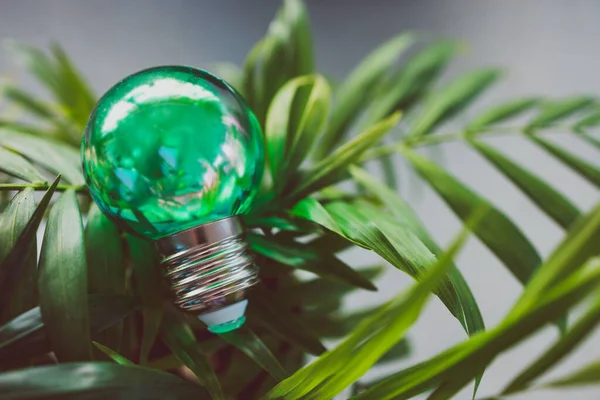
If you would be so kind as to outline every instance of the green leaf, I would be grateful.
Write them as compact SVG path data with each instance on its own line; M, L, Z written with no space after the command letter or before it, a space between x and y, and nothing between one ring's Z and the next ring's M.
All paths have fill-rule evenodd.
M349 126L359 113L360 109L368 99L375 86L381 82L385 75L389 73L396 61L414 42L414 35L403 33L385 42L369 54L349 75L336 91L335 104L328 127L319 146L317 157L319 159L327 155L347 134Z
M58 43L51 43L51 51L56 63L55 75L58 83L57 87L59 90L55 92L70 116L75 121L83 128L87 124L89 116L95 106L96 100L88 84L76 69L62 48Z
M580 215L579 210L568 199L534 174L526 170L496 150L480 141L470 140L470 144L483 156L489 161L524 193L528 197L562 228L567 229Z
M448 252L429 270L423 280L382 307L376 313L362 321L350 335L339 345L273 388L269 393L270 398L299 399L297 398L318 399L332 398L365 373L369 368L401 339L406 331L417 319L428 298L429 292L435 288L452 266L451 260L467 238L466 230L455 241Z
M465 382L480 373L479 362L486 359L489 364L494 357L564 313L591 293L598 290L600 283L600 260L595 259L585 264L591 252L597 253L597 243L600 232L600 208L597 208L574 226L556 252L538 270L521 297L506 318L492 330L485 332L447 350L432 358L386 378L358 396L357 399L407 399L444 382Z
M527 111L528 111L540 104L540 100L536 98L525 98L521 99L513 100L491 108L483 112L470 122L467 126L467 131L478 132L488 127L488 126L502 122L520 115Z
M330 89L325 79L317 75L304 76L290 80L277 92L269 108L267 115L265 134L267 143L267 152L272 176L275 183L281 182L289 171L294 171L310 151L317 136L323 128L327 116L330 99Z
M558 283L572 275L582 265L592 257L599 254L597 243L600 239L600 207L596 206L592 211L575 222L563 240L546 259L543 270L538 270L526 287L519 301L511 312L515 314L522 313L534 306L540 297Z
M358 167L352 166L349 171L355 180L378 198L389 210L398 223L404 226L417 236L420 241L438 258L442 255L443 251L432 238L409 205L393 191L381 183L377 179ZM470 336L485 329L484 322L477 303L468 285L459 270L454 266L448 276L449 281L446 286L449 294L445 295L440 291L440 297L463 326Z
M528 125L526 129L528 130L547 126L553 123L558 122L571 116L591 106L595 101L593 98L584 96L579 96L557 101L547 102L542 108L540 112Z
M85 244L87 260L88 292L94 294L126 294L126 279L125 262L120 232L114 223L103 214L96 205L93 205L88 213L85 234ZM121 343L123 324L117 324L106 331L95 339L112 348L119 350Z
M290 197L301 198L324 187L331 185L339 175L342 172L368 149L377 142L390 130L394 127L400 118L400 113L396 113L368 129L353 139L343 145L330 155L317 163L305 173L298 186L292 192Z
M291 241L277 242L256 234L248 234L246 239L252 250L278 262L292 267L301 269L312 272L320 276L336 280L369 290L376 290L375 286L353 269L331 254L321 253L309 248L307 245Z
M145 368L119 365L112 363L93 363L73 363L29 368L0 374L0 395L4 400L63 399L67 400L84 399L104 399L108 398L118 400L159 400L167 399L192 400L211 399L199 386L171 374Z
M584 178L596 186L600 188L600 169L590 163L583 160L569 152L564 150L557 145L552 143L546 139L532 135L527 136L537 144L560 161L578 173Z
M500 77L500 71L493 69L480 69L466 74L455 80L447 86L436 93L426 103L422 112L413 122L411 136L415 138L431 133L437 126L466 108L471 103Z
M128 366L134 366L135 364L117 352L97 342L93 341L93 345L103 353L118 364Z
M444 200L457 216L464 221L478 208L482 206L490 207L490 211L483 219L481 223L475 228L474 233L498 258L513 274L523 284L527 283L535 270L541 264L541 259L537 251L517 226L501 212L494 207L487 201L465 186L454 177L426 158L405 147L402 152L416 170Z
M307 352L316 355L323 353L326 349L321 343L316 335L311 331L307 327L300 317L289 310L284 308L276 302L274 298L264 291L259 294L251 295L247 311L248 321L264 327L282 339L289 342L294 343Z
M140 239L131 235L127 235L127 240L129 248L129 255L133 269L133 275L135 279L137 292L141 299L143 307L142 312L143 316L142 339L140 354L140 364L146 364L150 352L159 333L163 311L162 280L160 274L160 268L155 248L146 240Z
M374 124L397 110L406 110L423 96L449 62L459 47L455 42L443 41L429 46L421 50L406 62L394 76L382 82L381 89L373 99L367 113L368 113L365 123L365 127Z
M242 327L236 330L219 335L228 342L243 352L247 355L278 381L285 379L287 375L282 366L262 340L252 331L246 327Z
M297 0L286 0L273 21L266 36L258 42L250 52L244 64L244 92L251 108L253 109L260 123L264 126L266 111L275 94L286 82L295 77L309 74L313 71L312 48L308 18L303 3Z
M56 356L61 361L91 360L91 343L89 321L89 311L87 305L87 273L82 221L75 192L70 190L62 194L50 211L39 261L39 291L42 314L49 341Z
M79 150L74 148L49 139L44 139L21 133L17 134L4 131L0 131L0 145L18 153L24 156L32 162L41 166L57 174L62 174L67 181L76 185L81 185L85 184L81 171Z
M554 388L566 388L575 386L590 385L598 385L600 382L600 360L587 364L587 365L581 368L565 377L552 381L544 385L545 387Z
M337 301L343 296L353 292L355 288L354 286L339 282L320 278L299 282L291 286L282 288L277 295L277 302L282 302L290 306L315 307ZM383 272L385 268L381 266L362 268L356 271L364 276L367 280L372 281L379 277Z
M577 122L573 127L573 130L578 133L582 133L590 128L597 127L600 123L600 110L597 110L590 113Z
M3 286L11 271L19 271L23 269L23 265L28 259L22 255L30 254L36 246L36 232L57 186L60 180L60 176L58 176L43 196L36 209L17 239L9 253L4 255L0 263L0 287L5 291Z
M29 359L52 351L48 341L45 328L42 319L40 308L36 307L22 314L0 327L0 360ZM117 295L89 295L88 301L92 334L96 334L113 325L134 311L138 307L131 296Z
M10 175L32 183L41 182L45 182L46 180L42 174L32 165L26 160L20 156L4 148L0 147L0 160L2 160L0 164L0 171L4 172Z
M563 359L577 347L591 334L600 322L600 298L596 298L596 300L587 312L576 322L572 325L567 333L559 338L557 341L536 360L523 371L519 373L517 377L511 381L503 391L503 394L510 394L525 389L529 384Z
M30 237L30 243L19 254L20 261L12 265L7 264L5 274L9 280L5 282L1 297L2 321L8 320L34 307L38 303L37 278L37 241L35 233ZM34 199L35 193L32 189L27 189L17 193L8 206L0 216L0 260L4 260L9 254L18 241L19 237L25 230L35 211Z
M395 374L390 375L353 399L408 399L438 385L444 385L445 394L444 398L449 398L464 386L480 372L482 365L487 365L499 354L566 312L569 308L578 303L591 292L597 289L600 281L599 265L597 261L594 266L595 272L581 274L563 282L556 288L539 298L533 310L517 319L506 319L495 328L449 349L430 359Z
M289 212L293 215L316 223L328 229L333 232L343 235L338 225L335 221L319 201L313 198L305 198L294 205Z
M206 387L213 399L220 400L225 398L218 380L207 357L200 348L192 331L179 314L175 312L165 312L160 331L161 337L166 344L179 360L189 368L196 376L202 385Z
M288 145L286 153L289 157L285 159L285 170L286 174L296 170L302 163L312 150L317 139L320 135L325 126L329 111L331 100L331 89L326 79L319 75L314 75L314 83L312 84L310 92L299 98L303 101L306 97L305 105L295 104L292 109L297 125L296 129L288 133Z
M10 101L12 105L17 105L21 108L42 119L54 119L57 115L57 109L50 104L45 102L34 95L11 85L6 85L2 87L2 95L6 100Z
M278 14L277 19L290 26L293 32L291 38L293 53L293 61L291 64L295 70L295 76L312 73L314 66L311 31L308 13L303 1L297 0L284 0L283 6Z
M585 132L582 132L578 134L580 138L581 138L585 141L598 149L600 149L600 140L596 138Z

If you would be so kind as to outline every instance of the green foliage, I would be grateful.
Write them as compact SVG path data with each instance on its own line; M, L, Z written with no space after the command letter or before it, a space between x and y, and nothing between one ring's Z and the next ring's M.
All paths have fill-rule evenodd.
M49 53L26 46L13 46L13 52L52 95L48 102L14 85L2 87L1 96L25 118L0 118L0 195L0 238L0 398L252 399L265 397L291 399L330 399L354 384L353 399L408 399L430 390L429 399L449 399L474 380L476 389L486 368L495 358L550 323L559 322L564 333L536 360L524 361L501 396L537 389L600 383L597 361L562 379L539 385L535 382L580 344L600 324L600 262L597 243L600 239L600 208L582 214L553 184L546 182L485 140L491 134L520 134L599 188L600 168L546 138L548 130L571 132L598 150L600 143L590 130L600 125L597 99L582 95L553 101L535 97L513 99L478 113L457 133L439 132L446 122L461 114L501 76L495 68L471 71L439 88L437 80L461 46L448 40L426 41L414 33L399 34L375 49L336 88L315 71L308 13L300 0L285 0L265 36L250 51L242 69L225 63L214 68L245 96L265 130L266 174L254 207L244 218L248 229L247 242L260 270L261 283L251 294L244 328L219 336L169 305L156 251L150 243L125 233L93 205L80 171L79 148L81 133L97 98L60 46L53 44ZM397 180L390 156L400 156L523 285L522 295L501 322L486 329L478 303L453 258L466 238L466 229L445 252L391 183ZM419 148L448 141L465 141L565 232L564 239L545 260L517 225L494 204L420 152ZM398 359L410 353L407 337L432 292L463 328L469 338L437 355L370 383L358 382L375 363ZM388 264L409 275L416 283L380 306L347 313L340 311L346 295L362 290L376 290L376 279ZM340 252L356 247L375 253L386 266L358 268L343 261ZM372 160L383 162L388 186L366 172ZM565 316L576 306L586 310L567 327ZM43 243L37 243L36 232L46 217ZM517 117L526 121L519 127L504 125ZM330 338L342 339L336 346L325 346ZM305 366L305 355L318 356Z

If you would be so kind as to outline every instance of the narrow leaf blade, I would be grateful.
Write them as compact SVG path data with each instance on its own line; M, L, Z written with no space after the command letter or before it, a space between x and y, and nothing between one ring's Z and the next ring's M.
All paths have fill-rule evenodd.
M62 361L79 361L91 359L91 342L89 320L89 311L87 305L87 271L82 222L75 192L69 190L64 193L54 205L50 212L40 256L39 267L39 290L42 315L49 341L57 358Z
M471 145L483 156L511 181L528 197L562 228L567 229L576 219L580 217L580 211L569 200L560 193L538 177L523 168L496 150L480 141L470 140Z

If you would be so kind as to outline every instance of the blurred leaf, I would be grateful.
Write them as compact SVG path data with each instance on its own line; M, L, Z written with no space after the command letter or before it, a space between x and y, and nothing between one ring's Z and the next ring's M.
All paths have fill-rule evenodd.
M228 342L243 352L266 371L275 379L278 381L285 379L287 375L282 366L262 340L252 331L246 327L242 327L236 330L219 335Z
M365 126L374 124L397 110L405 110L418 101L426 92L446 66L458 49L457 42L442 41L431 45L421 50L407 61L405 65L401 67L399 71L381 84L381 91L374 97L368 110Z
M20 133L19 134L3 131L0 134L0 145L16 152L26 157L32 162L41 166L57 174L62 174L67 181L75 185L82 185L85 183L81 172L79 151L72 147L48 139L44 139Z
M3 291L9 292L2 287L12 271L19 271L23 269L26 261L28 261L28 257L23 257L36 249L36 232L57 186L60 180L60 176L58 176L46 192L40 201L36 209L21 232L8 254L4 254L0 264L0 287Z
M196 339L191 329L176 312L165 312L160 331L161 336L164 341L177 358L189 368L196 376L202 385L206 387L213 399L218 400L225 398L218 380L206 355L202 351L196 342Z
M464 221L479 207L486 206L490 208L490 212L484 217L481 223L475 228L474 233L498 258L513 274L523 285L527 282L535 270L541 263L541 259L537 251L517 226L501 212L484 199L465 186L455 178L441 168L424 157L405 147L403 154L418 172L444 200L457 216Z
M540 298L534 310L516 321L507 319L494 329L453 347L428 360L385 378L353 399L409 399L417 394L443 383L447 382L452 386L445 386L445 395L441 398L449 398L478 374L481 370L481 366L489 364L495 356L531 334L551 320L557 318L592 291L598 288L600 281L600 274L599 273L583 275L560 284L563 286Z
M293 61L291 64L295 70L295 76L307 74L313 72L314 64L310 23L307 11L303 1L297 0L284 0L283 6L279 11L276 20L281 22L290 26L293 32L291 38L293 53ZM272 29L277 29L277 27L273 27Z
M169 399L188 400L211 399L200 387L171 374L145 368L119 365L112 363L93 363L73 363L29 368L0 374L0 397L6 400L53 399L104 399L108 398L118 400L164 400Z
M55 92L58 99L60 99L72 119L78 123L81 128L87 124L89 116L96 103L96 99L87 83L76 69L62 48L58 43L51 44L51 51L56 61L56 67L55 72L59 90Z
M118 364L128 366L135 366L135 364L115 351L97 342L93 341L93 345L103 353Z
M373 88L380 83L386 74L388 74L402 53L410 47L414 41L413 35L405 33L394 37L383 43L368 55L362 61L349 75L336 91L335 104L329 124L325 133L320 142L317 154L317 159L324 158L347 134L348 128L359 113L361 108L369 98L369 94L373 92Z
M289 305L300 305L304 308L309 307L314 307L338 300L343 296L353 292L356 287L341 282L329 280L321 278L317 278L305 281L298 282L291 286L282 288L277 296L277 303L282 302ZM385 268L382 266L360 268L357 272L365 277L368 281L373 281L383 273Z
M30 243L18 255L20 262L1 266L7 270L1 274L7 277L1 296L2 323L34 307L38 302L37 279L37 240L34 232L29 239ZM34 190L29 188L17 193L0 216L0 260L4 260L15 246L20 236L25 230L35 211L34 196Z
M600 140L594 137L587 133L583 132L578 134L580 138L581 138L589 144L590 144L598 149L600 149Z
M156 251L150 243L144 240L127 234L127 240L129 248L129 255L133 269L133 274L138 295L140 296L143 307L142 313L143 317L142 340L140 352L140 364L146 364L150 352L159 333L163 311L162 281L160 275L160 271Z
M572 325L567 333L559 338L554 344L507 385L502 394L510 394L525 389L529 384L563 359L577 347L590 335L600 322L600 298L597 297L594 303L584 315L576 322Z
M18 106L34 115L43 119L54 119L57 115L57 109L50 104L38 98L33 94L25 91L15 86L9 85L4 85L1 92L2 96L13 104Z
M393 191L381 183L375 178L362 169L352 166L350 172L355 180L380 199L386 205L393 216L397 219L399 223L407 228L438 258L442 255L443 251L432 238L414 212L406 202ZM484 322L477 303L468 285L459 270L454 265L448 274L448 281L446 287L450 294L446 295L440 292L440 297L463 326L468 334L471 335L485 329Z
M544 270L536 273L525 288L518 303L513 308L511 312L517 315L524 312L535 305L540 297L558 283L563 281L574 273L591 258L600 254L597 244L600 239L600 206L596 206L593 210L575 222L562 241L547 258L544 264Z
M594 103L594 99L590 97L579 96L562 100L547 102L542 108L540 112L528 125L526 129L533 129L546 126L567 118L585 109Z
M573 129L576 133L582 133L591 128L597 127L600 123L600 110L595 110L590 113L574 124Z
M4 172L10 175L24 180L30 182L45 182L46 180L42 174L32 165L26 160L17 154L0 147L0 159L2 160L0 164L0 171Z
M88 285L88 292L94 294L126 294L125 273L125 262L120 233L116 225L103 214L96 205L93 205L87 217L87 224L85 232L85 242L87 263ZM95 339L109 347L118 350L120 347L123 327L121 322L108 329Z
M312 73L313 68L312 53L312 42L310 36L309 24L305 8L302 2L295 0L286 0L270 26L266 36L258 42L250 52L244 64L244 84L243 90L250 105L263 127L267 109L277 91L289 80L295 77Z
M270 398L299 399L297 398L318 399L332 398L361 376L380 358L401 339L406 331L417 319L428 298L430 293L452 266L451 260L467 238L466 230L455 241L451 247L427 273L423 280L393 299L371 316L362 321L350 335L339 345L273 388L269 393Z
M491 125L499 123L518 116L540 104L540 100L536 98L525 98L521 99L513 100L486 110L480 114L467 125L467 131L478 132Z
M353 139L344 144L331 154L314 165L304 173L299 185L291 192L290 197L301 198L311 193L329 185L335 182L336 177L358 158L365 151L380 140L388 131L394 127L400 118L400 114L396 113L365 131Z
M252 250L267 257L286 265L312 272L320 276L336 280L369 290L376 290L375 286L353 269L331 254L325 253L321 254L311 249L306 245L297 242L287 241L284 243L279 243L256 234L248 234L246 239Z
M241 94L244 95L243 90L243 72L240 67L232 63L224 62L213 65L209 70L215 75L222 79L228 84Z
M52 351L47 338L39 306L22 314L0 327L0 360L28 359ZM130 296L118 295L89 295L88 301L92 334L96 334L118 322L137 308L135 301Z
M586 385L598 385L600 382L600 360L590 363L565 377L547 383L543 386L553 388L562 388Z
M416 138L430 133L440 124L466 108L470 104L500 77L500 71L493 69L480 69L468 73L455 80L447 86L436 93L425 104L424 109L420 114L413 122L411 136Z
M477 151L496 167L528 197L562 228L567 229L580 215L579 210L564 196L538 177L521 167L499 152L482 142L474 140L469 141Z
M87 273L82 221L75 192L70 190L63 193L50 210L39 261L39 291L42 314L49 341L56 356L61 361L91 360L91 343L89 321L89 311L87 305Z
M319 355L326 350L314 333L309 330L297 314L291 313L289 309L285 309L264 291L259 294L251 295L247 312L248 321L263 326L282 339L296 344L307 352L315 355Z
M560 161L578 173L584 178L596 186L600 188L600 170L595 166L564 150L557 145L552 143L546 139L532 135L527 136L537 144Z

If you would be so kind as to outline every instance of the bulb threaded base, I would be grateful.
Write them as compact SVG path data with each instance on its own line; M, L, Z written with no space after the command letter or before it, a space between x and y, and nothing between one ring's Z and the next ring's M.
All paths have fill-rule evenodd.
M175 298L174 303L182 310L202 315L210 314L244 300L248 289L258 282L258 273L243 238L243 230L239 219L234 216L209 223L159 239L156 244L163 258L162 265Z

